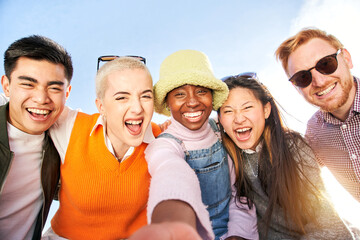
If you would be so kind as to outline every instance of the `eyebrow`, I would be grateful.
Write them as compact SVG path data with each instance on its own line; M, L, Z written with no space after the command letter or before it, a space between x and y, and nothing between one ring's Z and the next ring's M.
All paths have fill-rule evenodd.
M38 80L35 79L31 77L27 76L19 76L18 78L20 79L29 81L34 83L38 83ZM64 84L64 82L60 81L50 81L46 84L49 86L54 85L58 85L63 86Z
M254 102L252 101L246 101L246 102L240 105L240 107L242 107L247 104ZM226 105L221 108L227 108L225 107L230 108L235 108L231 105Z
M118 94L132 95L131 94L130 92L120 91L113 94L113 96L114 96ZM152 93L154 92L150 89L146 90L145 90L140 94L148 93Z

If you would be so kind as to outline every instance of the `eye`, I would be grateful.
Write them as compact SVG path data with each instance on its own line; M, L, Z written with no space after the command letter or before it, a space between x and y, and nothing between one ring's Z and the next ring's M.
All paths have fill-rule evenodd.
M115 100L119 101L124 100L127 98L123 96L118 96L120 97L116 97Z
M24 82L19 84L22 86L27 87L31 87L34 85L31 83Z
M176 97L181 97L185 96L185 94L181 92L178 92L173 95Z
M229 114L233 112L234 111L230 109L227 109L223 110L224 115L225 114Z
M48 88L52 91L61 92L63 89L60 87L54 87L56 86Z
M208 92L208 90L206 89L199 89L197 92L198 94L203 95L207 94Z
M143 95L142 98L151 99L153 99L153 96L150 94L145 94L147 95Z

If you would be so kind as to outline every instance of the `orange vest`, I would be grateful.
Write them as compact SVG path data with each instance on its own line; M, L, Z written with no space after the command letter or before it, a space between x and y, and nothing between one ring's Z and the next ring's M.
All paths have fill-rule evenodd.
M110 153L105 144L103 129L101 125L97 127L90 137L90 133L100 114L89 115L82 113L78 113L71 135L64 162L61 166L61 187L59 195L60 206L51 222L54 232L63 237L71 239L116 239L127 238L139 228L147 224L146 211L150 178L144 152L147 144L143 143L134 149L133 153L123 162L119 163L115 157ZM156 137L160 133L160 129L157 125L152 123L153 132Z

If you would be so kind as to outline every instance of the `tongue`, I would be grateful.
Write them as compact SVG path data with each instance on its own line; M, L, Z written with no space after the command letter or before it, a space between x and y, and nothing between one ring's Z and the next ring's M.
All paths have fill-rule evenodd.
M249 136L251 131L249 129L248 131L242 132L237 132L237 135L238 139L242 140L243 139L247 139Z
M34 118L41 120L45 119L47 116L48 115L41 114L31 113L31 114L33 117Z
M141 129L140 124L128 124L126 125L127 127L130 131L130 133L135 135L140 133Z

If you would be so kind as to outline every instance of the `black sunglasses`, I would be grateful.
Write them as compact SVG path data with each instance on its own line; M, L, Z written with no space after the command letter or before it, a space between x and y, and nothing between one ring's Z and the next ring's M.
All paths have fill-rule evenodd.
M99 70L100 62L106 62L111 61L115 59L120 57L121 56L111 55L107 55L105 56L101 56L98 58L97 65L97 70ZM122 57L130 57L135 58L141 61L145 64L146 64L146 59L144 57L131 55L127 55Z
M291 83L298 87L303 88L309 86L312 81L312 77L311 70L315 68L317 71L324 75L328 75L333 73L337 70L338 66L337 56L342 50L343 49L339 49L336 53L326 56L322 58L317 62L315 66L307 70L302 70L295 73L289 80Z
M249 78L253 79L258 80L257 74L254 72L245 72L241 73L237 75L232 75L221 78L222 81L224 81L230 78L235 78L240 77L245 78Z

